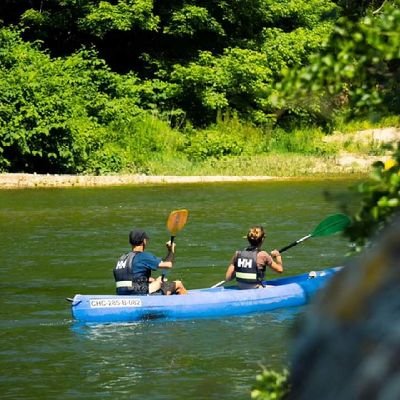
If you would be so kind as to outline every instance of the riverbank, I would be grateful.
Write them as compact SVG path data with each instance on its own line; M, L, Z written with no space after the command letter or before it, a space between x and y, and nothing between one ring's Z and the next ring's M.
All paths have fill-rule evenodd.
M0 189L48 188L79 187L121 186L130 185L173 184L233 182L259 182L276 180L331 179L367 176L371 170L371 166L374 161L385 159L387 157L375 157L357 156L350 154L345 154L336 159L313 158L305 164L302 160L295 174L287 174L283 176L279 174L273 175L227 175L225 170L217 175L192 175L188 176L129 174L96 176L92 175L74 175L11 173L0 173ZM292 164L299 162L297 158L286 162Z
M378 160L385 161L391 156L390 152L377 156L368 155L368 148L390 143L400 143L400 129L394 127L361 131L355 134L347 135L337 133L326 138L326 142L334 142L343 143L350 140L359 147L363 145L362 152L340 152L336 156L327 157L305 156L289 154L257 156L244 161L240 157L230 159L227 163L220 162L212 167L216 174L199 174L193 173L187 176L179 175L158 175L128 174L99 176L89 175L63 175L12 173L6 173L0 174L0 189L44 188L59 187L86 187L161 184L212 183L221 182L258 182L276 180L329 179L367 176L371 171L372 164ZM241 171L247 171L243 175L237 172L236 167Z
M227 176L223 175L207 176L157 176L135 175L99 176L63 175L19 174L0 174L0 189L48 188L77 187L91 187L112 186L166 184L209 183L234 182L258 182L278 180L325 179L334 179L346 177L358 177L365 174L362 172L355 173L352 169L353 173L344 173L327 176L317 175L310 174L306 176L286 177L276 176Z
M203 183L222 182L232 182L263 181L270 180L276 178L268 176L162 176L130 175L93 176L85 175L52 175L30 174L0 174L0 187L4 189L28 188L51 187L83 187L106 186L138 185L151 184Z

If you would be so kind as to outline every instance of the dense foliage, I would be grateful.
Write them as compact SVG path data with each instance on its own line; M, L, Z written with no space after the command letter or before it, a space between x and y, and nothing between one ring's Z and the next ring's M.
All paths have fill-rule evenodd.
M281 69L298 65L304 65L312 52L320 50L339 15L339 9L332 1L318 0L282 0L278 2L273 0L189 1L166 2L154 0L134 0L102 1L98 0L64 1L52 0L22 3L17 0L6 0L4 12L5 22L24 26L23 37L29 40L41 40L52 56L67 56L81 49L94 47L109 66L116 72L135 72L142 79L146 80L148 88L152 93L152 105L164 116L174 111L174 120L179 114L178 123L184 117L196 126L205 126L215 121L218 113L228 110L236 110L242 118L258 123L268 121L274 111L267 99L272 86L279 77Z
M159 0L33 0L27 1L3 0L0 5L0 18L3 22L0 39L0 170L11 171L75 173L90 172L100 173L125 171L152 173L151 160L195 161L268 151L271 147L271 130L277 128L281 149L292 150L293 127L309 125L332 126L337 116L369 115L372 109L377 116L398 114L398 65L399 61L398 0L389 1L261 0L202 1L176 0L167 3ZM369 5L380 12L374 14L368 10Z
M178 132L173 132L167 124L153 118L150 114L139 107L140 99L134 75L121 76L110 71L103 61L99 60L93 52L84 50L65 58L51 58L47 53L40 51L37 45L23 42L18 33L4 28L0 33L0 80L2 89L0 93L0 169L4 170L49 173L62 173L118 171L129 163L141 165L142 159L161 149L167 153L170 147L178 148L182 139Z
M279 87L284 90L280 94L283 103L282 107L322 118L331 119L334 112L346 110L348 118L360 117L373 118L389 114L399 114L400 106L399 86L400 78L400 30L400 2L396 0L386 4L377 14L369 13L358 21L343 18L338 21L327 45L320 53L313 56L310 65L300 70L287 71L286 77Z
M0 32L0 81L3 89L0 95L0 170L9 171L76 173L122 171L150 172L149 161L153 157L166 157L174 151L176 158L193 156L195 160L233 155L253 150L255 146L247 144L227 126L222 142L212 125L227 118L262 125L274 120L274 110L268 99L271 89L283 68L305 64L310 54L320 49L338 16L339 9L334 3L321 0L299 1L284 0L280 2L259 0L223 1L180 1L168 2L145 0L100 1L96 0L31 1L5 0L0 4L0 16L5 27ZM211 128L209 132L197 132L198 127Z

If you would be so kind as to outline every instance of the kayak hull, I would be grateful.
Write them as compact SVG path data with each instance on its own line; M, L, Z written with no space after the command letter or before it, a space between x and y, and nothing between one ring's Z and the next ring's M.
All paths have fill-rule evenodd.
M241 290L234 286L199 289L188 290L188 294L167 296L157 295L133 296L103 295L75 295L71 303L71 310L73 318L78 321L86 323L108 323L141 321L158 319L167 320L192 319L224 317L264 312L281 308L300 306L308 303L315 293L322 288L333 275L339 271L342 267L335 267L319 271L315 271L291 277L279 278L265 282L266 288Z

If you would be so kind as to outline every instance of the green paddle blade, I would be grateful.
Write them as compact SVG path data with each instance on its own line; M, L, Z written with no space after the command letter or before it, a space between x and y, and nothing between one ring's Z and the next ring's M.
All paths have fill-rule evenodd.
M332 234L343 231L347 227L350 225L351 221L347 215L343 214L334 214L327 217L327 218L320 222L318 226L314 230L311 234L311 236L315 237L331 235Z

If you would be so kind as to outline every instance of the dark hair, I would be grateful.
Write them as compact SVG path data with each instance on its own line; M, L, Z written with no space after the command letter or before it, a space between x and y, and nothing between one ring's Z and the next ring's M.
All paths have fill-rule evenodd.
M129 235L129 243L132 245L140 245L144 240L145 239L149 239L149 237L144 230L132 230Z
M261 226L254 226L249 229L249 230L247 234L247 239L251 246L256 246L256 247L260 246L263 241L265 237L265 232L263 227Z

